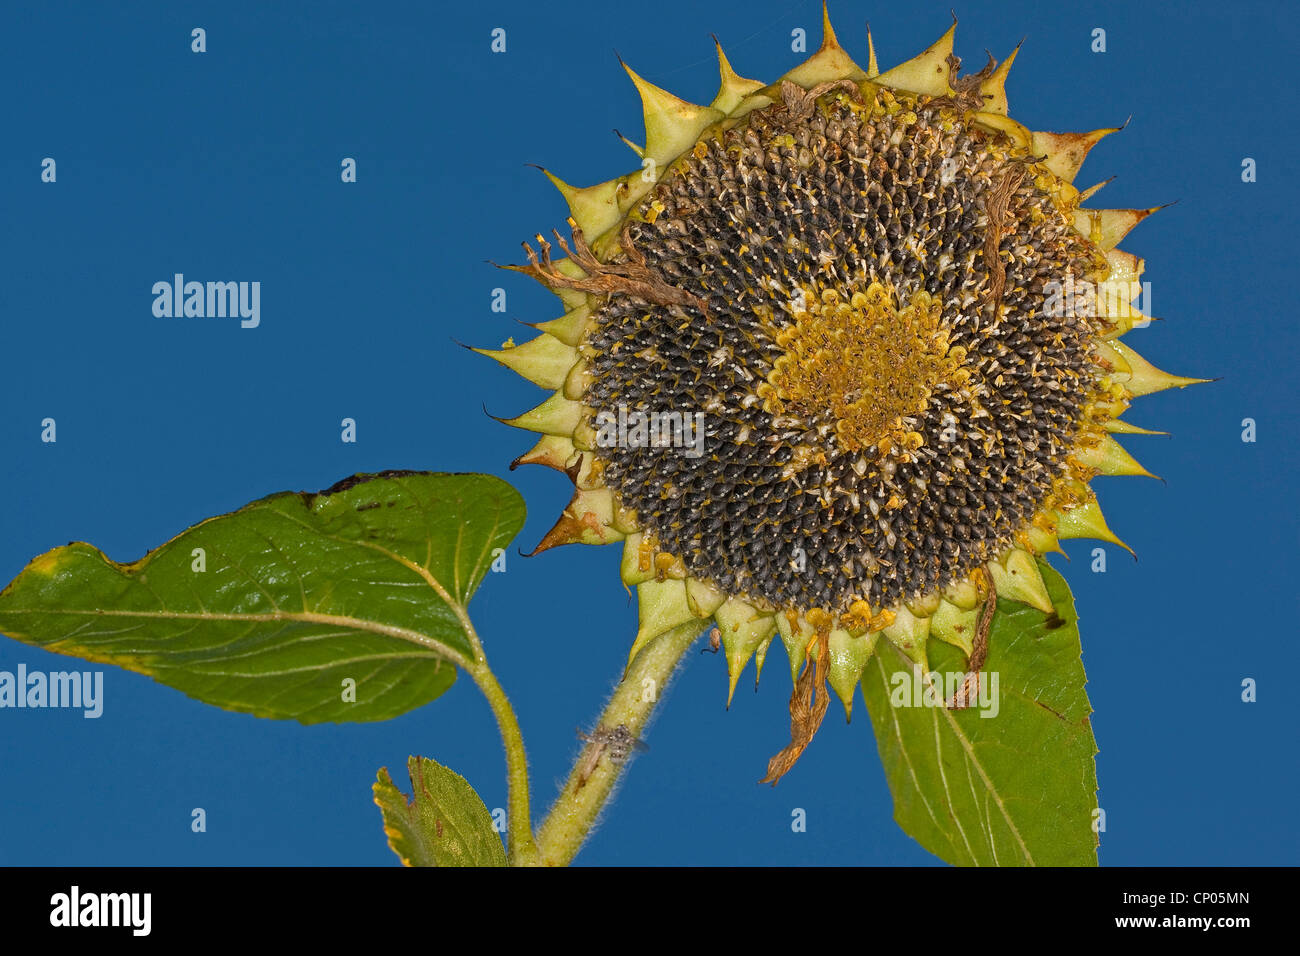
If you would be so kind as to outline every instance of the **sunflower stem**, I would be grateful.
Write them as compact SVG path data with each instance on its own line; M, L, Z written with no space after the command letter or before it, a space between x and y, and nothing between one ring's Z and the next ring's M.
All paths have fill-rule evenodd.
M621 727L635 738L647 725L670 679L686 652L703 630L703 622L691 622L663 634L640 651L606 706L587 745L580 754L561 792L546 819L537 832L537 848L542 865L568 866L586 840L599 815L610 798L626 764L625 760L611 759L609 744L602 738Z
M508 855L511 865L536 865L538 853L531 826L530 791L525 747L518 720L506 694L490 668L477 637L471 630L471 640L476 653L475 663L465 668L487 700L499 727L506 755L508 792L507 803L507 837Z

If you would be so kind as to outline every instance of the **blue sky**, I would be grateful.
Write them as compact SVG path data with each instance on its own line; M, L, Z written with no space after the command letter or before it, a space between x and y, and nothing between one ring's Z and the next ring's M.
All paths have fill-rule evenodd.
M612 177L636 162L610 130L640 136L639 103L615 56L686 98L707 102L716 87L713 32L741 73L771 80L795 64L790 31L820 32L818 4L703 0L603 7L561 0L543 4L6 3L0 15L0 88L4 89L4 374L0 379L0 580L12 578L32 555L77 539L129 561L193 523L279 489L319 489L352 472L404 468L507 474L528 500L527 551L568 499L562 475L505 468L530 442L482 413L515 414L541 397L533 387L452 342L493 344L559 312L544 289L486 263L516 259L520 240L564 222L562 201L530 162L581 185ZM1136 562L1112 548L1106 574L1089 571L1091 543L1073 542L1065 572L1077 599L1098 747L1106 865L1297 862L1295 676L1297 345L1293 224L1300 143L1286 101L1297 14L1286 4L964 2L956 45L970 69L1026 40L1008 86L1013 116L1035 129L1076 130L1131 123L1092 152L1079 183L1117 177L1096 199L1115 208L1176 204L1138 227L1124 247L1145 258L1159 322L1127 339L1159 366L1219 383L1139 400L1129 418L1172 435L1126 442L1160 481L1099 479L1110 525L1138 551ZM142 677L107 668L102 718L66 711L0 710L0 864L390 864L369 790L376 770L419 752L458 769L493 807L504 805L504 773L495 725L467 679L430 707L382 725L304 727L220 712ZM579 861L590 864L937 864L897 827L865 712L847 725L833 712L797 769L774 789L754 783L787 737L787 679L777 664L727 711L723 660L691 655L612 808ZM471 609L528 739L536 803L547 804L625 659L636 616L618 582L616 549L573 548L522 559L488 581ZM922 50L949 26L951 2L839 3L831 7L844 46L864 60L866 20L885 68ZM154 318L151 286L174 275L261 282L261 325ZM0 669L64 669L67 660L0 639ZM355 445L338 441L342 417L359 423ZM342 158L357 159L357 183L340 183ZM192 808L207 810L207 833L190 832ZM39 441L45 417L57 419L57 444ZM207 53L190 52L192 28L206 29ZM1258 681L1258 702L1240 701L1242 679ZM57 183L40 182L43 158L57 160ZM496 286L508 292L506 315L489 310ZM807 833L791 832L793 809L807 811ZM506 29L506 53L488 48L495 27ZM1093 29L1106 30L1106 53L1091 52ZM1241 181L1244 158L1256 160L1257 182ZM1244 418L1256 421L1257 442L1241 441Z

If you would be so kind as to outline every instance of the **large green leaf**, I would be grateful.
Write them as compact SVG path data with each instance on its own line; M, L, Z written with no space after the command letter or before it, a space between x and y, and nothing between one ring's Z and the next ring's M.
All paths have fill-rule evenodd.
M409 800L394 784L386 768L381 768L373 788L376 803L381 811L390 847L406 866L506 866L506 854L489 812L469 783L453 771L429 759L412 756L407 763L414 794Z
M997 675L996 716L981 716L980 706L951 711L942 706L916 706L918 697L903 686L916 687L912 661L887 640L880 640L863 677L863 690L894 801L896 821L928 850L950 863L961 865L1095 865L1098 839L1093 824L1097 785L1094 757L1097 751L1091 729L1076 614L1067 584L1049 565L1039 565L1058 614L1054 617L1020 604L1000 601L993 620L984 672ZM966 663L957 650L931 641L929 673L961 672Z
M279 493L198 524L132 564L117 564L89 544L74 543L39 556L0 595L0 631L36 647L141 672L200 700L234 711L305 722L384 720L439 697L455 680L455 665L472 659L466 605L492 563L495 549L505 547L522 526L526 509L512 486L492 476L389 472L350 478L321 493Z

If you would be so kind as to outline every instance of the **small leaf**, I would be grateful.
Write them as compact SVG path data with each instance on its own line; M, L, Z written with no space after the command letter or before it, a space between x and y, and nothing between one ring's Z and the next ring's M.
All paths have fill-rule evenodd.
M0 595L0 632L43 649L138 671L200 700L230 710L309 723L386 720L435 699L455 681L455 666L472 660L466 605L494 559L494 549L505 547L523 525L524 502L510 485L492 476L387 472L350 478L321 493L279 493L198 524L132 564L117 564L89 544L74 543L39 556Z
M887 640L881 640L863 678L863 690L893 798L897 823L928 850L950 863L961 865L1096 865L1098 837L1092 826L1097 787L1094 757L1097 751L1091 727L1076 614L1067 584L1048 564L1039 564L1057 615L1006 601L999 602L992 626L984 672L990 692L997 676L997 692L963 710L947 710L942 701L946 688L938 687L929 707L916 699L913 662ZM931 672L964 672L965 659L957 649L931 641Z
M468 782L453 771L429 759L412 756L407 763L414 796L409 799L394 785L386 768L382 768L373 787L376 803L380 808L389 845L406 866L506 866L507 858L488 809Z

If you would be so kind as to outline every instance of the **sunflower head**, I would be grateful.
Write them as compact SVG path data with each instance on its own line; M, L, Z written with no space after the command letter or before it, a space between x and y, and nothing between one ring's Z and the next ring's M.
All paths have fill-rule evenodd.
M1162 373L1117 339L1149 319L1133 304L1143 263L1115 245L1149 210L1088 210L1072 181L1090 148L1112 129L1067 135L1031 131L1008 117L1004 85L1015 54L965 77L952 53L953 29L915 58L881 74L872 49L866 70L847 57L826 20L821 50L772 86L736 76L719 47L721 89L709 107L687 104L629 71L643 99L647 140L637 172L579 190L552 176L571 208L566 234L526 244L526 272L556 291L569 310L523 346L484 352L555 394L509 423L543 435L519 461L563 469L577 493L542 544L623 542L622 578L639 589L640 627L631 654L671 629L713 620L726 651L732 693L743 667L780 635L806 712L768 772L774 780L798 757L825 711L828 682L848 709L867 660L882 635L922 664L929 638L954 643L976 662L993 596L1053 610L1035 560L1074 536L1114 541L1089 484L1096 475L1146 475L1111 434L1145 431L1118 420L1133 397L1195 381Z

